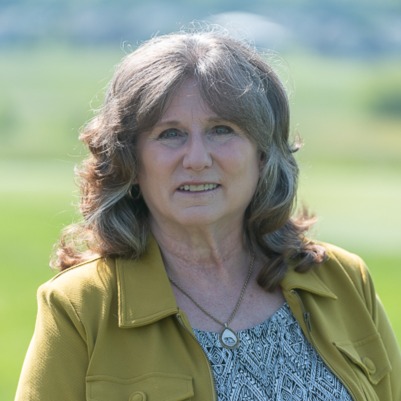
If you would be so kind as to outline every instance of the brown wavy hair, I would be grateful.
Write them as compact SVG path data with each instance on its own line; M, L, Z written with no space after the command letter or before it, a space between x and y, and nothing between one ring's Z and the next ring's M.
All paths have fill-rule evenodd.
M286 92L277 75L261 54L246 42L236 39L221 31L210 30L177 33L156 37L146 42L124 58L117 68L108 88L103 106L82 131L80 138L87 146L90 154L77 171L81 189L80 207L82 221L68 227L62 234L52 265L62 270L87 259L95 254L105 257L139 258L146 248L149 231L148 211L136 183L138 167L136 152L136 141L139 133L152 128L162 115L171 97L184 81L190 78L196 81L204 101L217 115L236 124L243 129L257 146L263 161L263 167L256 191L245 215L244 234L249 246L257 247L266 255L268 262L259 277L259 283L268 290L275 288L283 277L291 260L298 270L305 270L324 259L324 249L306 238L305 233L314 221L305 213L293 217L297 189L298 167L293 154L298 148L289 139L289 106Z

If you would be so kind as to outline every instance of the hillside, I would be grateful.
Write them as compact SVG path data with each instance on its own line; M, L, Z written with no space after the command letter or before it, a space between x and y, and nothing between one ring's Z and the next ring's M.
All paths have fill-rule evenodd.
M195 20L229 25L254 41L257 45L282 51L290 46L300 46L325 54L364 56L376 56L382 54L397 53L401 48L401 2L394 0L375 1L371 0L355 0L351 2L344 0L254 0L248 3L241 0L195 0L191 1L177 0L166 1L126 0L98 0L58 2L50 0L38 0L33 3L28 0L1 0L0 5L0 46L31 45L42 41L63 42L81 45L105 45L120 46L125 42L134 44L155 34L173 31Z

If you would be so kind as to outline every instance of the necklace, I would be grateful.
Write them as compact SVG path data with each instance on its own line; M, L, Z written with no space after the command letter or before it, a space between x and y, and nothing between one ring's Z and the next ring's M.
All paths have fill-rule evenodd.
M237 333L232 329L229 326L238 311L241 304L243 300L245 293L247 287L253 271L255 258L255 253L252 253L251 260L248 269L248 273L240 293L239 297L235 306L231 314L228 319L225 323L214 317L211 313L206 310L185 290L175 281L169 277L170 282L183 294L200 310L207 316L214 321L224 327L219 335L219 339L221 343L225 348L229 349L236 348L239 344L239 339Z

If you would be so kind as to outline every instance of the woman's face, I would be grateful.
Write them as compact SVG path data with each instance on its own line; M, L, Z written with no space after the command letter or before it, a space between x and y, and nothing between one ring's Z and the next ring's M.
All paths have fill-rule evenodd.
M160 120L150 131L141 133L138 140L138 157L139 161L138 182L144 199L150 211L151 221L162 227L215 225L230 228L237 224L242 225L245 211L254 193L258 181L260 160L256 145L249 140L244 131L229 121L223 120L208 108L203 101L194 80L187 80L174 95Z

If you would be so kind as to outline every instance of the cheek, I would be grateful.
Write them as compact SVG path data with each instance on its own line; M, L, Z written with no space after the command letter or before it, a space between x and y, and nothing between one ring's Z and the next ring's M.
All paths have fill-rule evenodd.
M253 187L253 189L255 189L260 176L263 164L260 159L260 154L255 151L256 152L251 152L251 153L245 162L245 168L247 169L248 173L249 185Z
M152 150L152 147L148 146L144 146L140 151L138 159L138 179L145 183L149 180L153 181L158 178L158 177L164 170L161 165L162 163L159 155L157 151Z
M156 174L157 170L153 163L149 162L148 155L142 154L143 157L138 160L138 167L137 180L140 187L143 193L147 191L150 187L157 186L157 182L159 174Z
M239 149L230 153L228 159L228 163L231 167L232 171L237 171L238 174L249 174L250 176L259 175L260 169L262 165L260 158L258 153L252 149Z

